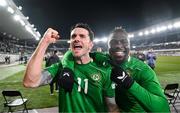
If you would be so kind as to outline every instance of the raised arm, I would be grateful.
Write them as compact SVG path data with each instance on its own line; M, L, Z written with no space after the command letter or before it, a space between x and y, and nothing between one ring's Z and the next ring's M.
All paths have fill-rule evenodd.
M48 48L49 44L53 43L57 42L56 41L59 37L58 33L57 31L52 29L53 28L48 28L44 35L40 41L36 49L32 55L29 61L28 61L24 77L23 81L23 85L26 87L38 87L42 78L41 75L42 70L42 66L43 58L47 48Z

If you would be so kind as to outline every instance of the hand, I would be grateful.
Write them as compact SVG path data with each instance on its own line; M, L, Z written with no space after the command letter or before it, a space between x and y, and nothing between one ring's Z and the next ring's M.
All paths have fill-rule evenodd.
M115 82L117 85L118 86L125 87L123 88L129 89L134 82L133 78L132 80L132 77L129 76L127 72L125 72L122 68L118 67L113 67L111 74L111 80Z
M101 66L106 67L110 66L109 65L109 61L108 63L109 59L109 58L110 57L105 54L97 52L93 52L95 53L90 53L90 57L94 59L93 60L97 65L101 67Z
M74 74L72 70L68 68L63 68L63 69L60 74L58 78L58 84L60 87L61 88L62 87L65 91L66 92L71 92L73 88L74 80Z
M51 43L55 43L59 38L60 37L57 31L51 28L48 28L44 35L42 39L43 40L47 43L50 44Z

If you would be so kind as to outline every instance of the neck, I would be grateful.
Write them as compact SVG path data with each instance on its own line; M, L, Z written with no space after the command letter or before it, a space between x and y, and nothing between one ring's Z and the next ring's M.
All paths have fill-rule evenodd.
M76 63L79 64L86 64L90 62L91 60L92 62L92 59L89 55L87 56L75 57Z

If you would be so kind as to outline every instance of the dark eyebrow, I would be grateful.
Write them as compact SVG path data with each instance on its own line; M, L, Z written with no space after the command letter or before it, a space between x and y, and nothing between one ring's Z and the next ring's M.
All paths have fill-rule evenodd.
M83 34L78 35L81 37L85 37L85 35Z
M77 35L76 34L72 34L71 37L72 38L76 37Z

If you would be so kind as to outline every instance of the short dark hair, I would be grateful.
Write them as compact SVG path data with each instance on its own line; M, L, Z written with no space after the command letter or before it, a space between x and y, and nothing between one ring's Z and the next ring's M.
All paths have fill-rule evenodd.
M126 30L121 27L115 27L113 31L112 31L108 41L108 45L110 48L110 41L114 39L116 40L120 40L124 42L121 42L124 44L126 48L130 48L130 42L128 36L128 32L127 34Z
M86 29L89 33L90 40L93 41L94 37L94 33L93 32L89 26L88 24L82 23L78 23L73 26L71 28L70 32L76 28L82 28Z
M115 35L116 34L118 33L121 34L121 36L120 34L121 38L128 38L128 34L125 29L124 30L121 26L119 27L115 27L113 31L111 33Z

